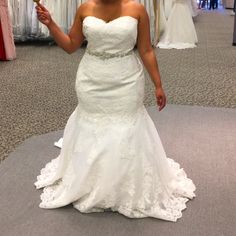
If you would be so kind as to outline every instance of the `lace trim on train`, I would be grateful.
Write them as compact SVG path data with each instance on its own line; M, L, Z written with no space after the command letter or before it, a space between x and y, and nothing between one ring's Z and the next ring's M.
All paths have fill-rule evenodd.
M163 192L164 188L160 182L153 184L153 168L149 163L145 163L144 172L142 195L136 203L134 204L135 187L134 178L132 178L132 170L127 175L125 181L123 180L123 184L111 193L112 194L107 195L105 199L94 207L89 209L90 202L96 197L96 187L92 191L88 198L80 199L73 202L73 206L80 211L85 213L96 212L102 212L107 210L116 211L130 218L136 218L153 217L170 221L176 221L177 219L182 217L182 212L186 207L187 201L195 196L194 192L196 188L191 179L189 179L183 169L180 169L180 165L172 159L168 158L169 163L176 173L181 182L182 189L173 189L171 196L167 197ZM54 200L58 192L58 191L67 189L61 178L53 184L44 188L40 197L42 201L39 206L44 208ZM55 174L58 164L58 157L49 162L41 171L41 174L37 177L38 181L35 185L40 188L40 181L44 180L51 177ZM88 182L90 186L96 186L98 174L94 169L94 175L91 175ZM155 191L153 194L153 185L155 185ZM122 195L124 198L122 201Z
M58 168L59 157L53 159L45 165L45 167L41 169L40 173L41 174L37 176L37 181L33 184L35 185L37 189L39 189L45 186L45 182L46 184L47 180L50 181L54 176L56 172L57 166Z
M179 189L173 189L171 195L167 197L163 190L164 188L160 182L155 187L155 192L150 191L153 187L153 170L152 166L145 162L144 171L144 176L143 183L142 195L139 199L136 204L134 204L135 194L135 180L132 176L132 171L129 172L123 184L112 191L112 193L106 196L104 200L98 204L93 208L88 208L93 199L96 194L94 193L86 199L82 201L78 200L78 201L73 202L73 206L80 211L85 213L96 212L102 212L108 209L112 211L116 211L130 218L137 218L152 217L170 221L175 221L182 217L182 212L186 207L186 203L195 196L194 192L196 188L192 181L193 180L188 179L186 174L183 169L179 169L179 164L172 159L168 158L169 164L174 168L179 178L183 177L181 181L183 190ZM120 196L126 196L123 200L118 197Z

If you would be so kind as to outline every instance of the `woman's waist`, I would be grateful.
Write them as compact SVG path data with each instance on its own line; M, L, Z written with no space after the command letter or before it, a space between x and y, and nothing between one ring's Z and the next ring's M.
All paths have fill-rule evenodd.
M88 55L97 58L99 60L107 61L108 60L114 60L122 58L133 55L133 56L135 55L134 50L135 49L119 50L111 50L113 49L107 50L98 50L90 48L87 48L85 52L85 55Z
M97 57L98 59L103 60L109 60L113 59L126 57L132 55L134 55L134 51L133 49L124 51L118 51L114 52L113 50L113 52L109 51L98 51L87 48L85 52L87 54L91 56Z
M139 59L134 50L129 51L120 53L105 53L97 52L86 50L85 53L82 58L79 66L83 71L87 73L92 72L96 74L101 72L106 74L113 73L111 74L122 73L129 74L129 72L142 70L142 64Z

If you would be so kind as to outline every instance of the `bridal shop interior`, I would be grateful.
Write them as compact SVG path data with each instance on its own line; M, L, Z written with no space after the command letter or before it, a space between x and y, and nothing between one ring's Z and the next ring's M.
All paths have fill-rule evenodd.
M123 16L107 21L97 17L89 16L84 18L84 28L85 40L76 52L69 54L58 46L46 26L38 20L36 7L38 3L31 0L0 0L0 227L2 236L36 236L47 235L58 236L73 235L112 236L235 236L236 200L236 35L235 0L136 0L146 8L150 24L150 40L157 59L163 88L168 102L162 111L158 110L155 87L148 71L144 66L144 70L143 115L147 110L146 123L141 123L141 117L135 132L129 127L126 137L121 141L122 163L128 162L127 153L138 159L135 172L129 165L126 170L117 160L113 161L107 154L110 149L111 156L118 157L119 151L113 142L125 133L125 126L129 118L122 123L109 117L109 122L104 118L99 124L99 115L91 119L89 112L100 108L99 97L94 100L87 95L80 95L91 90L83 84L96 73L101 76L101 81L95 82L96 86L109 82L105 78L110 72L115 80L120 76L130 74L134 68L128 66L130 53L111 55L105 52L87 56L90 40L99 46L99 40L93 39L86 27L110 27L110 33L125 26L129 29L135 27L138 20L133 17ZM162 212L152 214L144 209L137 214L123 207L111 207L112 211L105 208L101 209L96 206L90 211L85 211L85 205L94 203L101 195L91 198L82 197L83 205L79 200L50 209L41 209L51 200L46 198L53 192L59 189L61 182L56 179L57 186L47 187L40 182L43 178L47 178L56 167L66 168L56 162L71 148L75 148L74 155L83 151L84 159L73 161L80 166L77 172L87 172L91 175L88 180L100 179L100 164L106 166L107 178L103 187L105 189L117 180L111 176L130 176L133 172L138 176L135 180L140 190L144 182L144 197L150 200L157 196L150 196L149 189L159 188L150 184L150 174L160 170L160 176L165 173L163 158L156 159L155 167L149 165L138 154L145 150L150 154L152 147L163 146L166 154L155 154L166 155L171 164L181 178L181 184L188 190L184 192L190 200L185 206L185 200L166 214ZM73 24L77 8L87 0L41 0L40 3L47 9L56 23L64 33L68 34ZM152 122L154 127L161 137L148 142L153 131L146 133L142 130ZM132 183L124 178L122 187L118 191L127 191L131 196L134 191ZM87 57L98 57L107 63L103 70L95 66L98 59L88 60ZM124 62L118 71L108 71L113 67L112 60ZM104 164L106 157L96 165L95 156L108 156L111 161ZM93 169L83 169L87 152L90 165L94 165ZM117 87L123 102L129 104L125 93ZM123 47L137 43L130 36ZM133 52L138 61L142 61L136 45ZM135 85L140 97L142 97L141 81ZM115 103L108 108L112 110L123 106ZM106 90L104 90L103 104L109 104L109 99L105 98ZM98 139L91 145L90 133ZM104 34L99 34L102 41L108 31L101 29ZM71 171L63 179L73 179ZM136 203L127 198L126 206ZM97 125L94 129L89 123L92 119ZM118 34L112 43L116 42L122 34ZM111 198L112 203L115 193L110 190ZM78 107L85 96L86 101L81 103L82 111ZM133 90L128 90L132 101ZM81 85L75 80L81 76ZM113 92L110 102L118 92ZM78 132L84 134L75 139ZM80 123L85 115L87 121ZM92 100L94 105L86 107ZM65 158L63 162L73 163ZM86 82L95 90L91 82ZM135 144L136 139L140 141L139 145ZM143 168L152 172L143 172ZM99 189L99 185L92 188Z

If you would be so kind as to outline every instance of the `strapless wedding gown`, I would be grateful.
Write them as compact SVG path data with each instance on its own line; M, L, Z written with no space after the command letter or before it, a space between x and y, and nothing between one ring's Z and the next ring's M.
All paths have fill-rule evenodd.
M157 131L143 104L144 94L144 75L143 66L133 50L137 39L137 19L129 16L123 16L109 22L92 16L87 16L83 22L83 32L88 41L87 49L79 65L75 86L79 103L77 107L70 117L65 127L62 148L59 156L48 163L42 170L35 183L37 190L44 187L41 199L40 208L58 208L72 203L75 208L84 213L103 211L107 209L118 212L128 217L134 218L153 217L171 221L175 221L182 216L181 211L186 208L186 202L194 197L195 186L178 164L171 159L167 158Z
M190 10L188 3L189 0L175 0L174 5L169 16L164 33L163 34L160 38L160 40L157 46L161 48L168 49L174 48L177 49L181 49L192 48L196 47L198 40L195 28Z

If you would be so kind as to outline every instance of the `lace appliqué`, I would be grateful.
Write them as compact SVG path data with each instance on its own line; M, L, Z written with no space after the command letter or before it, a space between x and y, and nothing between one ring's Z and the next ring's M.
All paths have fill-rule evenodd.
M175 191L170 197L164 194L164 189L159 180L155 179L155 175L153 167L147 162L145 162L143 168L143 173L140 173L140 177L141 183L137 183L135 179L135 167L133 166L119 185L114 187L110 194L106 195L104 199L91 209L90 206L96 197L96 193L99 192L99 176L100 174L98 166L92 171L94 173L88 178L87 185L91 191L88 199L86 196L73 202L74 207L82 212L88 213L91 212L101 212L107 210L116 211L128 217L133 218L154 217L171 221L175 221L182 216L181 211L186 208L186 202L191 198L196 195L192 192L196 189L191 185L186 193L189 197L182 195ZM39 206L50 205L50 202L54 200L57 192L61 189L65 187L62 180L58 180L52 185L44 188L41 198L42 202ZM55 171L53 164L56 160L53 160L42 170L41 175L38 179L42 180L46 176ZM175 169L183 174L184 172L182 182L188 184L189 180L182 168L181 170ZM171 159L168 159L172 166L178 167L178 164Z
M38 190L39 189L42 188L46 182L50 182L50 181L54 176L58 167L59 157L52 159L51 161L47 163L45 167L41 169L40 173L41 174L37 176L37 180L34 184Z

